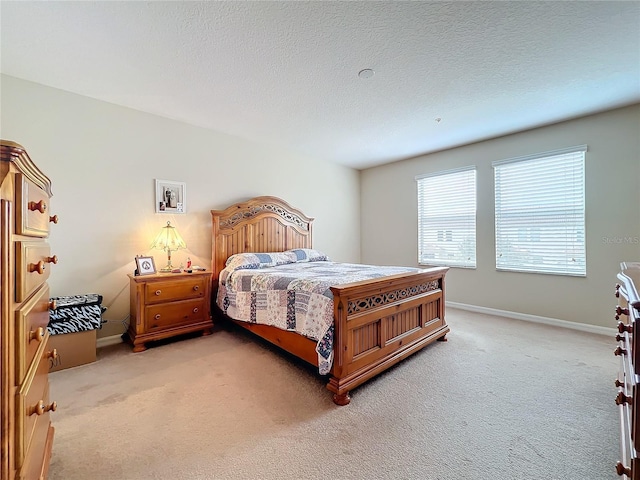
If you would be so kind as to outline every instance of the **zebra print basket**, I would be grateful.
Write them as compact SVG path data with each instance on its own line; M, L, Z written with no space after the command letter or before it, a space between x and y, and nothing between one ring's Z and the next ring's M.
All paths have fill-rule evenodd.
M107 309L101 305L103 297L98 294L85 294L81 295L53 297L49 300L56 302L56 309L49 311L50 317L48 328L50 335L73 333L91 330L100 329L104 321L101 314Z

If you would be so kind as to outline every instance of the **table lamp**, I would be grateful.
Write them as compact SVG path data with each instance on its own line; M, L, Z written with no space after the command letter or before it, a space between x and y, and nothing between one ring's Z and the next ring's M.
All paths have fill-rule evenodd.
M177 250L186 248L186 244L175 227L171 226L170 221L168 221L166 226L162 228L161 232L156 237L151 246L152 249L166 250L168 257L168 262L166 266L159 271L163 272L169 272L174 269L171 263L171 252Z

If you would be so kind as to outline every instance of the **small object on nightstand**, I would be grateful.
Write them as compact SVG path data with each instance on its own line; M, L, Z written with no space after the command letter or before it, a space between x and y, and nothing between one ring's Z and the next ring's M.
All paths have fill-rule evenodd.
M189 256L188 258L187 256L187 269L190 269L192 264L192 263Z

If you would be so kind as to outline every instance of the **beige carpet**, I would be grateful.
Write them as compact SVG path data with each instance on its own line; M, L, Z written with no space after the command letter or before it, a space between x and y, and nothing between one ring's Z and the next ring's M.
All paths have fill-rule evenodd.
M448 343L437 342L352 392L352 404L337 408L323 382L312 369L241 331L221 329L210 336L169 342L135 355L124 343L99 350L98 362L51 374L51 392L59 407L52 417L56 431L49 480L186 479L327 479L614 480L619 447L619 424L613 383L617 370L613 338L449 309L446 317L452 328Z

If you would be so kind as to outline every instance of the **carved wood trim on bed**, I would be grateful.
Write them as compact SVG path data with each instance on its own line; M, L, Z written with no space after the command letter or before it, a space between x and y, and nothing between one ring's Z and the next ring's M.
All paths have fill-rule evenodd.
M218 279L228 257L237 253L253 253L280 252L296 248L312 248L312 224L314 219L307 216L281 199L271 196L260 196L247 201L235 204L223 210L212 210L212 264L214 295L217 288Z
M436 340L444 340L449 328L444 318L445 266L415 272L331 287L334 298L334 360L327 388L334 393L334 403L345 406L350 400L349 391ZM212 261L214 306L219 274L229 256L236 253L254 253L277 252L295 248L312 248L312 219L277 197L264 196L233 205L224 210L212 210ZM235 323L304 360L317 366L316 342L295 333L268 326L235 321Z

